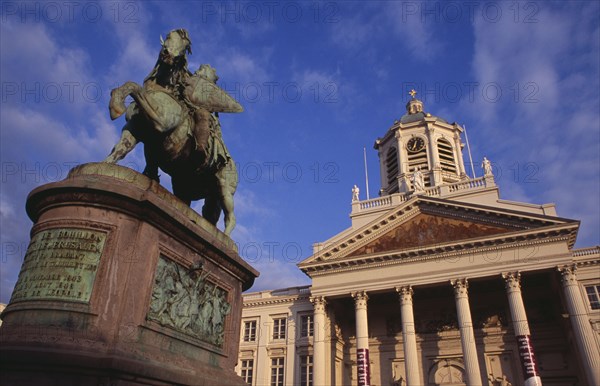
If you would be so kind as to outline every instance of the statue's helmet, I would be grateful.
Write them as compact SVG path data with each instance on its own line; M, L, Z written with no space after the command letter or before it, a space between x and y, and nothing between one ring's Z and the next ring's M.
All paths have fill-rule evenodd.
M167 63L172 64L174 60L183 57L188 53L191 53L191 42L188 33L185 29L177 29L169 32L165 40L161 39L162 48L161 51L161 59Z

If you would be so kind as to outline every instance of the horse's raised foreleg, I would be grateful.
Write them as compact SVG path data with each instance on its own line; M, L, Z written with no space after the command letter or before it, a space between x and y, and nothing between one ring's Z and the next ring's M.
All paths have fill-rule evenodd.
M118 143L114 146L109 156L103 161L109 163L115 163L124 158L128 153L134 149L138 142L138 140L132 133L129 129L129 122L123 128L121 137Z
M129 81L119 87L112 90L111 93L111 98L109 102L109 108L111 119L114 120L124 114L126 110L125 102L125 98L132 93L141 91L141 86L133 82Z
M128 81L121 86L111 91L111 98L109 104L110 115L113 120L119 117L126 111L125 100L126 96L131 96L137 104L139 111L151 121L161 133L167 125L155 111L155 107L153 107L146 97L146 92L141 86L134 82Z

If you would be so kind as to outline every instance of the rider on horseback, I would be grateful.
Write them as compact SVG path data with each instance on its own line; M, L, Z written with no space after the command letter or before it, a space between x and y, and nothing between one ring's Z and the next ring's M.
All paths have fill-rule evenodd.
M199 105L184 92L191 77L198 76L215 85L218 79L215 69L208 64L202 64L196 72L192 75L187 66L187 56L174 53L172 47L179 47L183 44L185 48L185 53L191 53L191 41L186 30L178 29L164 42L161 37L162 48L157 63L152 71L144 81L144 89L160 89L169 93L186 108L192 120L191 135L195 142L198 161L202 168L217 170L224 166L231 158L222 138L221 128L217 113L210 112L206 106ZM145 174L149 175L151 178L158 179L158 173L147 170Z
M184 101L190 110L193 118L192 135L195 140L197 151L204 156L203 167L208 168L213 170L217 170L224 166L231 158L222 137L221 127L217 113L212 113L203 107L194 105L188 98L184 96ZM218 78L215 69L208 64L202 64L193 76L199 76L216 85Z
M147 164L143 174L158 181L158 168L170 175L174 194L189 206L192 200L204 199L202 214L205 219L216 225L223 210L225 223L225 234L229 235L235 225L233 195L237 187L238 179L236 167L223 142L218 116L218 112L238 113L243 111L243 107L216 84L218 78L214 69L208 65L202 65L194 75L187 68L187 53L191 53L191 42L185 30L174 30L169 33L162 46L156 65L141 86L133 82L127 82L112 91L109 106L111 118L115 119L126 112L126 122L119 141L104 162L117 163L139 143L144 143L144 152ZM125 100L129 95L135 100L126 107Z

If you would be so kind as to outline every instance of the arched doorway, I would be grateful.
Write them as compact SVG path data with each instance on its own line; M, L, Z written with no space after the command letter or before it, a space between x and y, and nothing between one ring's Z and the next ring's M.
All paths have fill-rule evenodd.
M430 369L429 373L428 382L428 386L466 386L464 366L461 359L457 358L450 358L446 359L439 359L435 360L433 365Z

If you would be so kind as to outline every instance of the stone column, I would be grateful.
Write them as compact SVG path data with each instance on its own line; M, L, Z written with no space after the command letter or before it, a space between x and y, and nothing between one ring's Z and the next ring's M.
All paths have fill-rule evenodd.
M454 140L455 146L454 145L455 156L455 160L457 168L458 173L462 176L466 175L466 172L462 155L462 151L460 137L460 135L457 131L454 136Z
M426 132L428 140L427 149L430 174L430 180L431 186L438 186L442 184L442 174L441 167L439 169L438 166L441 166L438 149L437 142L438 137L435 133L435 128L432 123L428 123Z
M355 301L356 325L357 357L358 381L358 386L370 386L370 369L369 354L367 304L368 296L365 291L358 291L351 294Z
M557 268L562 275L562 282L566 303L578 350L581 354L582 366L586 372L587 384L592 385L600 385L600 351L595 340L594 333L588 315L588 310L581 293L580 287L575 274L576 267L574 265Z
M327 383L325 377L326 367L326 348L325 344L326 330L326 324L325 311L326 301L323 296L315 296L310 298L310 300L313 304L314 308L313 331L313 385L326 385Z
M468 283L467 279L455 279L450 282L454 289L458 320L460 332L462 349L464 358L465 369L467 386L482 386L482 381L480 369L477 356L477 352L473 326L468 298Z
M534 351L530 339L530 331L521 292L520 277L520 272L512 273L502 273L505 283L513 325L514 333L517 340L519 352L519 356L523 371L524 377L524 386L542 386L542 382L538 372Z
M410 190L409 187L410 186L409 181L410 179L408 163L408 154L406 148L405 141L399 129L395 134L397 150L398 150L398 158L399 172L397 181L398 183L399 192L406 192Z
M399 295L401 308L402 330L405 367L405 374L407 386L416 386L421 385L419 365L416 338L414 319L412 298L413 292L411 286L403 286L395 288Z

